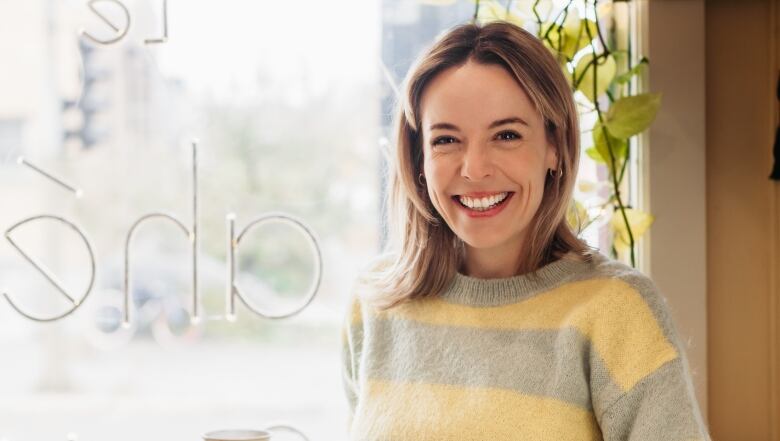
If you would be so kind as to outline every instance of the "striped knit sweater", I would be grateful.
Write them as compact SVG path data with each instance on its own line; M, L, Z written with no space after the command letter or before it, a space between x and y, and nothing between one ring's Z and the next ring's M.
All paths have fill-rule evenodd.
M458 273L441 296L408 302L386 311L378 311L354 297L344 326L343 382L351 409L350 436L352 440L434 441L453 440L642 440L681 441L710 439L694 394L687 359L663 296L656 289L651 280L632 268L596 253L592 263L560 259L538 270L535 277L524 275L498 279L478 279Z

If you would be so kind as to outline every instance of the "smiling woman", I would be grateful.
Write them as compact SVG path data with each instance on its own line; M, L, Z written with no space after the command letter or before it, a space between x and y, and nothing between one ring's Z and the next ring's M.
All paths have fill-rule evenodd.
M441 37L408 73L405 99L398 114L397 148L389 184L392 242L359 279L343 331L343 378L352 413L351 439L478 440L705 440L709 438L694 394L686 354L663 298L651 280L636 270L587 247L572 230L565 218L577 172L579 149L577 116L571 92L555 59L536 37L509 23L497 22L486 25L460 25Z
M389 251L398 250L394 267L399 272L383 279L381 272L369 275L369 285L377 288L374 301L389 306L404 300L442 291L457 271L479 277L502 277L531 272L568 254L567 259L588 260L592 254L585 242L577 237L565 220L579 164L579 132L573 95L559 65L537 38L520 28L498 23L481 28L475 25L461 26L442 38L410 71L406 81L407 95L397 121L396 173L391 177L389 190L391 222L396 243L388 244ZM507 191L506 211L482 212L475 218L452 201L452 196L465 196L459 202L479 199Z

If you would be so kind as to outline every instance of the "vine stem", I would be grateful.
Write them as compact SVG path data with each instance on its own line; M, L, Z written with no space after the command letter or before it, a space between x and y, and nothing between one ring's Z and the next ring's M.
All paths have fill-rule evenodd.
M629 238L629 243L631 263L632 267L636 267L635 258L635 241L626 212L626 208L622 200L620 189L620 184L616 167L615 157L608 132L604 123L603 113L598 102L598 98L594 96L594 102L596 108L597 114L604 139L607 144L607 148L610 158L610 173L613 182L615 199L624 222ZM602 43L605 52L608 50L601 35L601 31L598 16L596 15L596 26L600 41ZM597 87L597 68L598 64L593 66L594 72L593 79L594 95ZM597 0L593 0L593 5L594 15L597 14ZM592 45L593 60L598 58L595 47ZM592 33L586 25L586 31L591 39L593 38Z
M547 39L550 32L552 28L552 24L556 24L563 14L564 22L567 15L568 15L568 11L574 2L574 0L570 0L567 4L558 14L551 23L551 26L546 31L543 37L545 39ZM540 1L536 1L534 5L534 9L535 9L539 2ZM534 13L538 15L535 10Z
M533 5L532 6L532 11L537 21L540 30L541 30L542 22L541 18L538 13L537 8L538 7L541 0L535 0Z

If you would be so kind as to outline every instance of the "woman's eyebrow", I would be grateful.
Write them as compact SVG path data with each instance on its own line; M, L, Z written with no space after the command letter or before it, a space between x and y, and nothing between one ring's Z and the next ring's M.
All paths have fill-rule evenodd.
M526 126L530 126L526 121L519 117L510 117L495 121L487 128L491 129L502 125L514 123L518 123Z
M526 121L519 117L508 117L493 122L487 127L490 129L503 125L517 123L527 126L530 126ZM433 124L428 129L432 131L437 129L448 130L461 131L455 124L444 122L437 123Z
M437 129L449 130L460 131L460 130L456 125L449 123L445 122L441 122L441 123L432 124L429 129L430 131Z

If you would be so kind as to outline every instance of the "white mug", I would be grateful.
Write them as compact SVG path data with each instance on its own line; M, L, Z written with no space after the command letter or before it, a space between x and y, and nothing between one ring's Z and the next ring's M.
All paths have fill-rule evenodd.
M267 430L223 430L213 431L206 433L202 436L203 441L271 441L271 431L280 429L292 432L300 436L305 441L310 441L303 433L291 426L283 425L273 425L275 426L268 427Z

